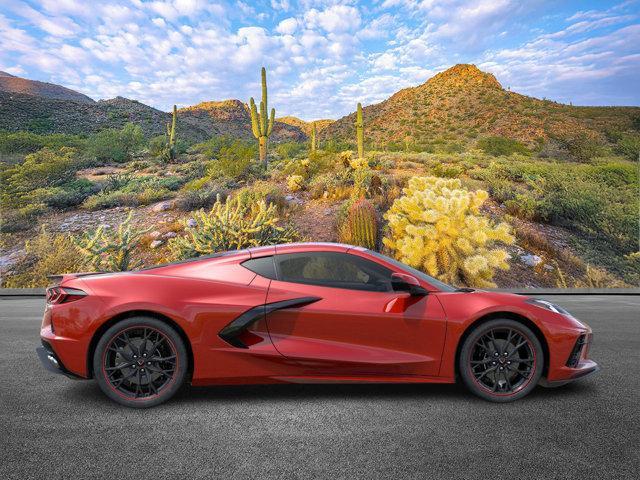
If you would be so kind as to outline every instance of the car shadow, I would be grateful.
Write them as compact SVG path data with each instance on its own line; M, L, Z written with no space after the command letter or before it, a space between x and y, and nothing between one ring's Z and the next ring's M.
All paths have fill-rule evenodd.
M424 399L478 402L482 404L490 404L474 396L460 383L454 384L286 384L198 386L184 386L170 402L174 404L225 401L261 402L266 400L275 401L306 400L361 399ZM589 382L578 382L555 388L537 387L522 401L548 399L559 397L569 399L575 396L582 396L596 393L596 387ZM64 394L69 400L81 403L97 403L103 405L117 405L104 395L94 381L80 381L72 383Z

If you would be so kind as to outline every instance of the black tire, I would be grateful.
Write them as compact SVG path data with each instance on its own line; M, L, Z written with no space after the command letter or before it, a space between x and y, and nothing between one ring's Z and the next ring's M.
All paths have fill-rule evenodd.
M93 357L93 367L94 377L103 392L114 401L127 406L137 408L144 408L156 406L170 399L184 384L188 368L188 357L184 342L174 328L155 318L141 316L129 318L117 323L104 332L97 344Z
M544 367L544 356L542 346L536 335L527 327L521 323L510 319L495 319L479 325L466 338L460 350L459 363L459 372L467 388L476 395L484 399L495 402L510 402L524 397L539 383Z

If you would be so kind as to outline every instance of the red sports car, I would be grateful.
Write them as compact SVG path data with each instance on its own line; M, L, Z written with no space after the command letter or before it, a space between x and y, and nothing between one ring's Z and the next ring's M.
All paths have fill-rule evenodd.
M587 358L592 330L559 307L545 301L517 295L454 288L397 261L364 248L338 244L302 243L234 251L137 271L103 274L70 274L57 277L59 284L48 289L38 354L47 368L73 377L94 378L107 396L129 407L152 407L170 398L186 381L196 385L232 384L349 382L370 383L454 383L459 376L472 392L485 399L500 402L516 400L528 394L537 384L559 385L597 371L598 365Z

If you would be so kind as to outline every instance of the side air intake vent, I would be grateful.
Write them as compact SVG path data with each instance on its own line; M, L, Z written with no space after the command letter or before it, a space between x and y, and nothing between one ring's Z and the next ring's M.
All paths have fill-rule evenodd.
M586 335L582 334L577 340L573 348L566 365L569 367L574 368L578 366L579 360L583 349L586 344Z

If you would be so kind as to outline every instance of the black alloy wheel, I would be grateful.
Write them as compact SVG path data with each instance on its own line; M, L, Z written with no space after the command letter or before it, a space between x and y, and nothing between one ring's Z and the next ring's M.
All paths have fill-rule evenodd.
M187 357L183 341L173 328L157 319L144 317L135 317L116 324L106 331L98 343L94 356L94 375L104 393L114 400L127 406L140 407L154 406L169 399L184 384L187 368Z
M459 362L459 370L466 385L472 392L481 397L492 401L503 402L515 400L526 395L535 387L542 373L544 358L540 342L534 333L523 324L509 319L498 319L482 324L467 337L462 347Z

